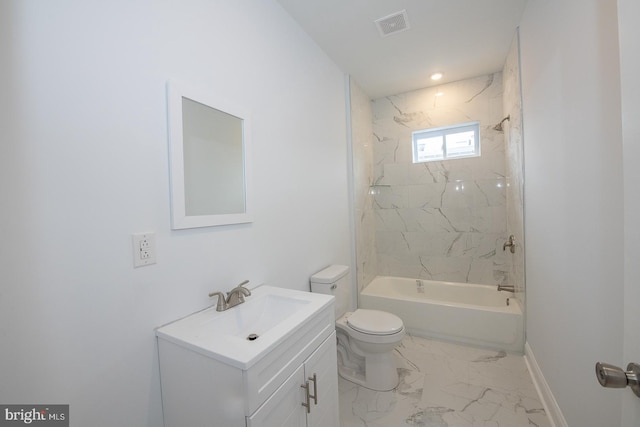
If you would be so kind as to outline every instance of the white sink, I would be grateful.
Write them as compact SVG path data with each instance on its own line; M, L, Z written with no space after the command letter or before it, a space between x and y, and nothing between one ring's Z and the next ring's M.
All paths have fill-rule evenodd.
M251 334L251 340L255 340L300 310L303 310L310 301L302 299L270 294L264 294L259 296L253 295L246 298L245 303L233 307L213 318L207 326L210 334L218 334L229 335L242 338L248 338Z
M247 369L257 361L264 354L284 340L301 326L333 301L332 296L269 286L260 286L252 290L252 295L244 298L246 302L219 313L214 306L188 316L157 329L156 333L158 337L232 365L242 369Z

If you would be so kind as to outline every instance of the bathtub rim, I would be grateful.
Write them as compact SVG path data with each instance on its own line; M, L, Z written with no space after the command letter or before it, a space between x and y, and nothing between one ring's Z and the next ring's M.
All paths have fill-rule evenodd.
M515 292L501 291L497 291L497 285L491 285L470 283L452 282L429 279L418 279L396 276L376 276L369 284L360 291L358 296L362 295L375 297L386 298L408 301L421 302L452 307L457 307L487 311L501 313L518 314L523 315L524 313L520 300L516 297ZM461 302L432 299L425 297L416 297L409 295L376 293L372 292L371 286L379 279L399 279L409 281L421 280L427 283L437 283L460 288L469 287L479 287L492 292L499 292L510 300L510 304L503 306L493 306L470 304Z
M408 335L416 336L470 346L523 355L525 334L524 325L524 311L518 298L513 298L517 303L495 309L491 307L458 303L448 303L438 300L433 300L421 297L399 297L364 291L378 278L403 279L407 281L413 281L418 279L393 276L377 276L367 286L359 292L359 307L388 311L402 318ZM482 330L478 335L468 332L476 326L475 322L470 323L466 332L460 333L459 322L446 323L453 320L451 313L461 313L474 319L487 319L487 324L492 326L489 334ZM448 310L444 320L439 317L433 319L433 312L442 314L442 310ZM493 293L496 286L490 285L462 283L458 285L475 285L492 289ZM450 326L445 333L440 324L446 324ZM458 283L430 280L439 283ZM502 291L509 294L514 295L510 292ZM423 310L427 311L426 315Z

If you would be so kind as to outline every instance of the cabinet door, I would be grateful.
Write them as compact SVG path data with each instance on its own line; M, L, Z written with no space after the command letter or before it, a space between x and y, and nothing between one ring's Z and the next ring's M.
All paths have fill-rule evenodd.
M304 366L301 365L265 402L253 415L247 418L247 427L301 427L306 425L306 413L301 404L304 402L305 396L304 389L300 386L304 384Z
M310 412L307 416L307 427L339 427L338 388L336 336L335 330L312 355L307 360L304 365L305 369L305 380L309 382L310 389L312 395L314 392L314 385L312 379L315 373L316 380L315 389L318 395L316 404L314 399L311 399L311 407Z

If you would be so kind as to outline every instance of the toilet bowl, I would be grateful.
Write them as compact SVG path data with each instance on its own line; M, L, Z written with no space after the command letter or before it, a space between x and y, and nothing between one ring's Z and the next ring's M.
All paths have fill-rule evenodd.
M336 327L338 339L338 346L345 348L346 354L339 354L339 360L345 357L350 358L349 363L339 363L338 370L341 376L348 380L371 389L379 391L386 391L394 389L398 384L399 380L393 351L405 335L405 329L400 318L384 311L359 309L354 312L349 312L336 321Z
M338 343L338 373L345 379L368 388L379 391L386 391L394 389L398 384L399 380L393 351L405 335L405 330L402 320L393 314L377 310L358 309L354 311L347 311L350 304L350 283L347 266L333 265L311 276L311 291L334 295L336 299L336 327Z

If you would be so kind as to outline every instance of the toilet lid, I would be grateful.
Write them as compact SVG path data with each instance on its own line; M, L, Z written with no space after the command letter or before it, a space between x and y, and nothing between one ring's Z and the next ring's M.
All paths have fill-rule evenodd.
M390 313L376 310L358 309L347 318L347 324L352 328L363 333L379 335L389 335L399 332L403 327L403 322L399 317Z

